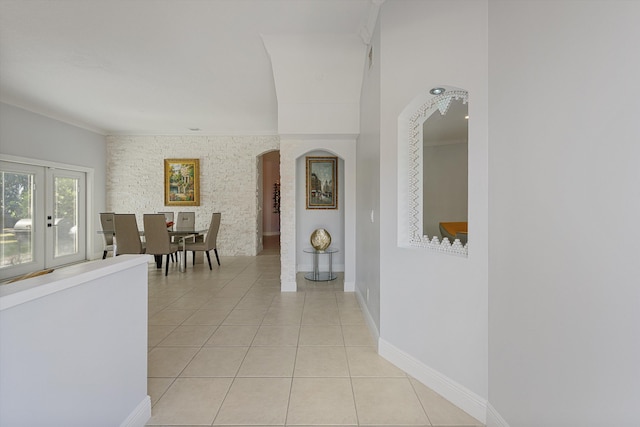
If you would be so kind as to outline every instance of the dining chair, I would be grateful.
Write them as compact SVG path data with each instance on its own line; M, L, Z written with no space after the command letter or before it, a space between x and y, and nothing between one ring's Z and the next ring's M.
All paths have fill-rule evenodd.
M106 259L107 255L109 251L113 252L114 248L113 238L115 229L114 220L114 213L112 212L99 213L102 230L103 242L103 259Z
M165 216L162 214L144 214L143 218L146 247L146 253L155 256L157 267L161 269L162 261L162 255L166 255L165 268L165 276L168 275L169 257L178 251L179 247L177 244L171 242L170 236L166 224Z
M212 216L209 228L203 241L197 241L193 243L186 243L186 251L191 251L193 255L193 262L195 266L195 251L204 251L207 257L210 269L212 271L212 266L209 251L213 249L219 266L220 262L217 250L217 237L221 220L221 213L213 213Z
M184 230L191 231L195 230L195 212L178 212L177 216L177 220L175 226L176 231L180 231Z
M138 228L135 214L114 214L115 245L116 255L127 254L141 254L145 253L145 248L140 238L140 233Z
M165 216L165 220L167 224L171 224L166 226L169 231L174 231L175 222L174 219L174 212L169 212L165 211L163 212L158 212L158 214L162 214ZM171 258L172 262L174 261L174 257L171 253ZM172 239L173 242L176 243L178 242L174 239Z

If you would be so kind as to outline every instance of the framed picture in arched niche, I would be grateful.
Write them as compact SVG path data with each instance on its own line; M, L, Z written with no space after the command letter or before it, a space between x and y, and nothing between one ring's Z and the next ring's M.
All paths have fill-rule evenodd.
M337 157L318 157L306 156L306 209L338 209Z
M200 206L200 197L199 192L200 188L199 177L199 159L165 159L164 163L165 177L165 206Z

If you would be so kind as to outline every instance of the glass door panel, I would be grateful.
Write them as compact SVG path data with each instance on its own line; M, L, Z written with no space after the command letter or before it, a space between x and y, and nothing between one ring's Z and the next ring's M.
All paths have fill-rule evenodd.
M77 232L78 210L78 180L73 178L63 177L54 177L54 188L55 196L54 201L53 218L55 218L54 230L54 256L56 257L74 254L78 252Z
M36 190L43 187L44 177L43 168L6 162L0 162L1 204L2 215L0 219L0 278L6 278L43 268L44 264L42 236L38 236L37 230L42 230L43 221L38 221L37 211L41 208L41 201Z
M47 216L46 220L47 226L47 267L51 267L85 259L84 190L84 173L55 169L47 169Z
M85 194L86 174L82 172L4 161L0 161L1 205L0 232L0 280L9 278L47 268L52 268L86 259L86 198Z

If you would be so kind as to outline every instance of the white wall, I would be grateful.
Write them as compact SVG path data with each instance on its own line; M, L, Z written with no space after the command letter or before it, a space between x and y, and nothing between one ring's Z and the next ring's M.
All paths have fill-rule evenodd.
M364 71L360 111L360 134L357 141L357 183L356 206L356 243L357 251L356 266L357 274L356 291L366 308L365 313L376 337L379 333L380 325L380 199L380 94L380 28L377 24L371 38L372 58L371 67L367 58Z
M639 253L640 229L634 226L640 216L640 125L640 57L638 53L640 2L516 1L491 1L489 10L490 112L490 282L489 398L492 405L511 426L640 426L640 320Z
M106 170L106 144L104 136L0 102L0 153L2 154L44 161L75 165L93 169L93 187L88 190L92 192L92 205L88 207L87 218L91 227L88 231L89 238L93 241L93 245L87 249L89 258L94 258L102 255L102 239L94 237L99 226L98 213L104 211L106 196L105 190Z
M380 352L479 419L484 419L488 386L487 381L487 270L488 260L487 205L487 1L426 1L398 0L383 3L380 17L381 51L378 57L381 62L380 169ZM469 130L469 216L470 242L468 259L416 248L401 248L397 246L398 221L406 221L398 216L398 165L397 126L399 113L422 91L426 91L437 85L450 85L468 90L470 115Z
M123 256L59 269L50 274L2 286L0 290L0 373L0 424L4 426L105 426L144 426L151 413L151 404L147 392L147 256Z
M196 229L207 229L213 212L222 212L221 226L217 241L219 253L224 256L243 255L256 255L258 223L263 217L258 218L257 177L257 157L266 152L279 148L279 140L276 136L108 136L108 147L107 208L118 213L135 213L140 227L143 214L161 211L194 211L196 215ZM164 206L164 161L168 158L200 158L200 206Z

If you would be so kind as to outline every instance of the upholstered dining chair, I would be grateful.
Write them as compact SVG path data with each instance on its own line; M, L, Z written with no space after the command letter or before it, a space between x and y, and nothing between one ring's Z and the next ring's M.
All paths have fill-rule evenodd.
M176 231L182 231L184 230L191 231L195 230L195 212L178 212L176 221L175 226Z
M161 268L162 262L162 255L166 255L165 270L165 276L168 275L169 259L170 255L176 253L179 248L178 244L172 243L169 234L166 223L164 214L144 214L143 218L146 249L146 253L155 256L158 268Z
M115 229L114 220L114 212L106 212L104 213L100 213L100 219L102 230L103 241L104 245L103 252L103 259L106 259L108 252L113 252L114 248L113 238Z
M135 214L114 214L114 221L116 253L117 255L126 254L141 254L145 253L145 249L140 238L140 235Z
M175 223L174 218L174 212L171 212L166 211L162 212L158 212L158 214L163 214L165 217L166 224L171 224L170 226L168 225L167 228L170 232L174 230ZM174 261L174 257L172 253L171 256L171 260ZM176 239L171 240L175 243L178 243L174 240Z
M212 216L209 228L203 241L197 241L193 243L186 243L186 251L191 251L193 254L193 262L195 265L195 251L204 251L207 257L210 269L212 271L212 266L209 251L214 249L214 251L218 265L220 265L220 262L217 250L217 237L221 220L221 213L213 213Z

